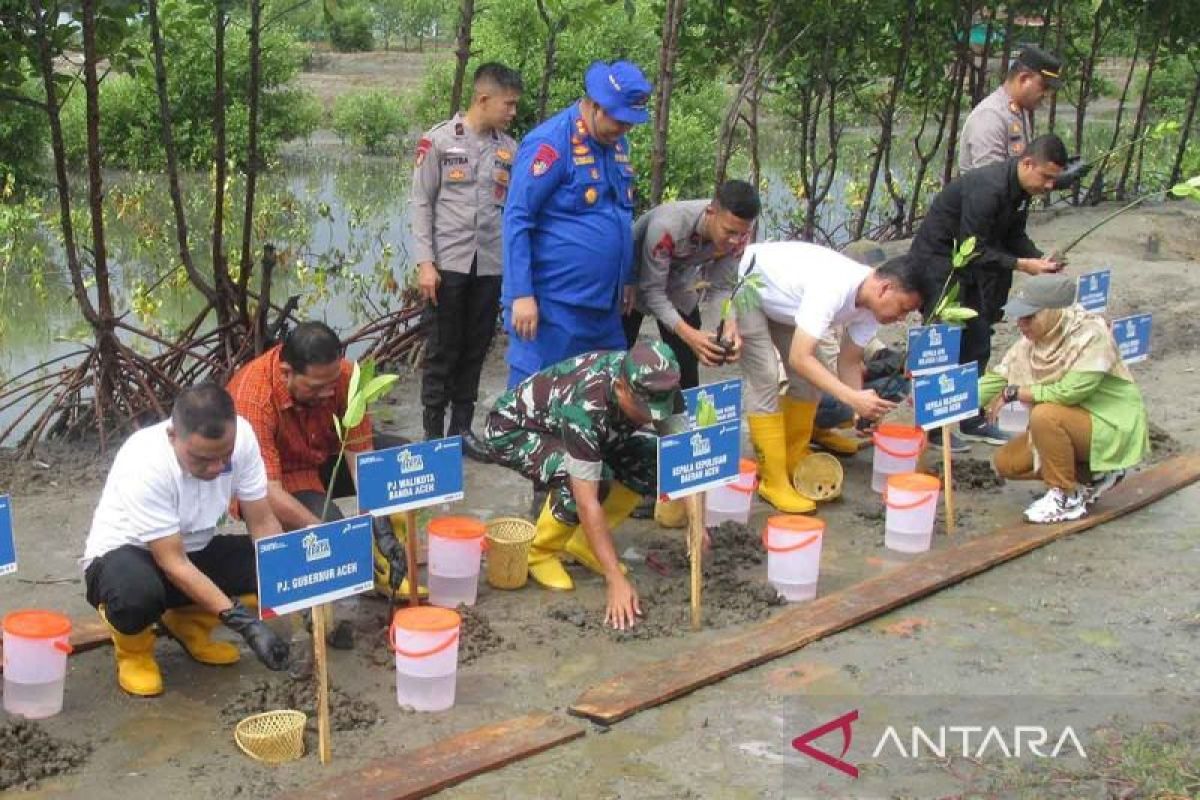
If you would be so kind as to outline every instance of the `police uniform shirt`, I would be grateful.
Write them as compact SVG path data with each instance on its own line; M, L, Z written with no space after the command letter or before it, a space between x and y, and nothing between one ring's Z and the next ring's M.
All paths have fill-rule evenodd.
M502 213L506 200L516 148L515 140L499 131L480 134L471 130L462 115L458 114L428 131L418 142L409 204L416 263L434 262L439 270L469 274L475 261L478 276L499 276L502 271L501 249Z
M962 172L1024 154L1031 137L1032 122L1029 113L1014 101L1002 85L977 105L969 115L963 128L959 159L959 168Z
M711 200L703 199L662 204L640 216L634 226L635 272L637 276L637 309L644 314L651 314L669 330L674 330L684 314L691 313L699 303L700 291L697 287L702 282L711 286L709 297L720 299L728 297L736 280L738 263L749 240L749 233L729 252L717 258L715 243L702 239L700 228Z

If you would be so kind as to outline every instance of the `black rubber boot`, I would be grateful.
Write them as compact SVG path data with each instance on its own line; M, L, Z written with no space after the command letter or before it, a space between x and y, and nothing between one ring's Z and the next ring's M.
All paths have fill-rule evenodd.
M424 438L426 441L444 438L445 434L445 415L444 408L425 406L423 413L423 422Z
M490 453L485 443L478 439L471 430L474 408L472 404L453 405L447 435L458 435L462 436L464 456L481 463L491 463Z

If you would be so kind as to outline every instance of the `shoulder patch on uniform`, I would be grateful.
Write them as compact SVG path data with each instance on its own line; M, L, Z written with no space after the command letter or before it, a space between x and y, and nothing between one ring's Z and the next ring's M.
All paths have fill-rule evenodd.
M674 243L673 239L669 233L665 232L652 249L652 256L655 258L671 258L674 254Z
M559 158L559 154L556 149L547 143L541 143L535 153L531 165L531 174L536 177L544 175Z
M415 163L418 168L422 165L433 144L431 139L423 136L419 141L416 148Z

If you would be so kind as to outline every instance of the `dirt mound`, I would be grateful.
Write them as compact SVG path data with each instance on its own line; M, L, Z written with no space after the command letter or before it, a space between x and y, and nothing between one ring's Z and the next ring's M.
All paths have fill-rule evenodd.
M474 607L461 605L456 609L462 620L459 648L459 665L467 665L482 657L503 647L504 639L492 627L486 616Z
M1151 421L1149 425L1149 436L1151 447L1149 462L1154 463L1164 460L1181 452L1181 445L1171 434Z
M74 488L97 487L103 484L117 448L111 445L107 454L101 455L96 444L88 441L68 443L55 441L40 443L31 457L19 460L17 450L6 448L0 449L0 486L13 495L58 492L69 486Z
M981 490L1001 487L1005 485L1005 480L996 474L990 462L985 460L977 459L960 458L955 460L952 466L952 480L953 488L957 491ZM942 465L939 463L934 466L934 475L940 480L943 476Z
M52 737L45 730L35 723L23 720L14 720L0 727L0 792L12 789L30 789L43 779L71 771L82 765L90 755L92 748L89 744L69 742Z
M232 699L221 711L222 718L232 724L249 715L277 709L295 709L308 714L308 728L315 731L317 686L315 680L295 680L286 677L260 679ZM382 718L381 709L374 703L360 698L331 685L329 695L331 727L334 731L349 731L372 727Z
M761 566L765 557L759 536L749 526L727 522L712 531L712 547L705 559L703 589L704 624L706 628L721 628L762 619L768 616L773 608L783 604L783 600L765 580L745 580L735 577L742 568ZM577 603L565 603L549 608L547 614L551 619L573 626L586 634L603 633L620 640L642 640L681 635L690 631L690 566L685 543L677 537L661 548L649 551L648 562L667 572L663 577L648 580L640 577L637 584L644 616L632 630L618 631L604 625L602 611L597 608L585 608Z

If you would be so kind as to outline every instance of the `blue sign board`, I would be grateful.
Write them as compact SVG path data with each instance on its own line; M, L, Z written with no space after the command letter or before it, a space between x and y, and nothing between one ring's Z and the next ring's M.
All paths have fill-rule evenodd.
M1149 356L1152 321L1151 314L1146 313L1122 318L1113 321L1113 333L1122 360L1127 363L1133 363L1146 360Z
M0 495L0 575L7 575L17 571L17 564L11 510L11 503L9 495Z
M713 403L717 416L717 424L741 419L741 407L742 383L740 379L731 379L711 384L683 390L687 414L692 425L696 426L696 415L700 397L705 396Z
M956 326L944 324L908 328L907 340L908 346L907 369L910 374L919 375L957 364L959 359L962 329Z
M330 522L257 540L255 544L260 616L265 619L309 608L361 593L373 587L372 556L372 516L361 516Z
M461 436L454 436L443 439L421 442L357 455L358 504L360 512L373 514L377 516L463 499L463 457Z
M1108 307L1111 278L1111 270L1104 270L1081 275L1078 280L1077 302L1087 310L1096 313L1103 313Z
M927 430L974 417L979 412L978 377L977 363L972 362L966 365L949 367L941 371L913 377L913 390L916 424Z
M740 419L730 422L717 424L687 432L658 438L658 496L673 500L738 480L741 438Z

